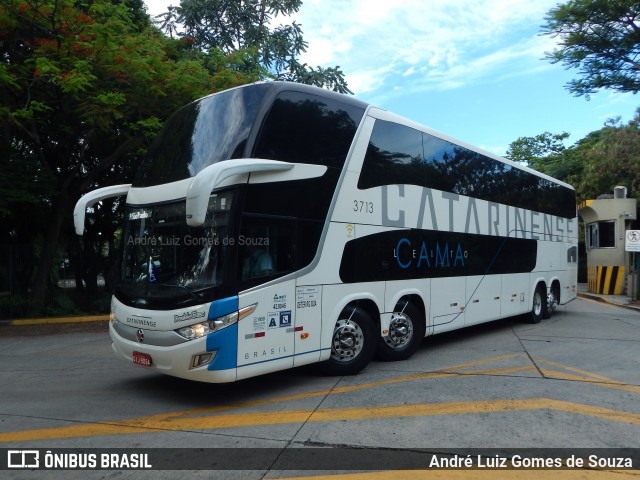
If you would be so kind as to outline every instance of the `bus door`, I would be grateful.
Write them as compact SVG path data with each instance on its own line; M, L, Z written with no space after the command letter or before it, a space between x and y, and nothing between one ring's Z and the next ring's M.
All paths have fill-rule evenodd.
M317 285L315 286L296 286L295 311L294 346L294 367L319 361L320 357L321 323L321 306L322 286Z

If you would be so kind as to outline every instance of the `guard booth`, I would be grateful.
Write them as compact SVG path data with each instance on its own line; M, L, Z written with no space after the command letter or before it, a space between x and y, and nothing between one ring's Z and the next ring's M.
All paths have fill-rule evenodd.
M579 205L578 212L585 225L585 242L587 258L588 280L588 290L594 293L616 295L631 294L633 267L631 254L625 251L625 232L631 228L631 223L637 219L637 199L627 198L627 188L622 186L616 186L613 194L600 195L596 200L586 200Z

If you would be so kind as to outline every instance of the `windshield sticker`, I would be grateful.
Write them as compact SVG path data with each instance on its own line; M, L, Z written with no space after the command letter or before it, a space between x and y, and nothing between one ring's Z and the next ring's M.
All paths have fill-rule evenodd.
M129 220L136 220L150 218L151 216L151 210L138 210L129 213Z

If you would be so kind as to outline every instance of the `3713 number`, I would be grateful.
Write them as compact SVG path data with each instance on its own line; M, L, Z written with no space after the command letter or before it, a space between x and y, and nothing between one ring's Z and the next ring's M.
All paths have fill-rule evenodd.
M373 202L354 200L353 205L353 209L355 212L368 213L373 213L374 211L374 206Z

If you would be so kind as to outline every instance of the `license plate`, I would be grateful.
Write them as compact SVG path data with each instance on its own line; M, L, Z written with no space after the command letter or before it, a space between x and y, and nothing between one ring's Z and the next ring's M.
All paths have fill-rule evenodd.
M133 354L133 363L144 366L149 367L150 367L152 363L152 359L150 355L148 354L134 351Z

